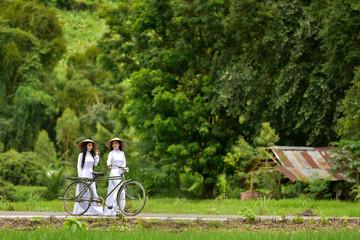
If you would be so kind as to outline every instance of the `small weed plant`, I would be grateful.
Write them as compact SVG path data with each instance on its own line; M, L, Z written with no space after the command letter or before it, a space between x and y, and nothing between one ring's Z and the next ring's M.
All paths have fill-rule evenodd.
M37 216L33 216L35 217L31 217L30 220L31 222L42 223L48 222L50 221L46 221L45 218Z
M14 209L14 203L9 200L4 196L0 195L0 210L5 211L13 211Z
M279 214L281 216L281 220L284 221L286 218L287 214L286 210L279 210L278 212L278 216Z
M67 218L64 222L64 228L70 230L74 232L78 230L85 230L88 225L88 223L84 221L81 221L82 218Z
M119 211L120 212L117 212L116 218L119 220L124 220L125 218L123 214Z
M28 208L27 210L31 211L35 209L33 208L37 205L41 198L41 194L37 194L32 191L29 195L28 197L27 204L27 208Z
M328 219L324 216L321 216L320 219L321 224L325 225L326 224L328 223Z
M258 215L265 215L268 211L270 204L270 202L271 196L267 198L266 196L262 196L264 197L259 197L255 203L256 208L257 206L257 211Z
M243 207L245 208L240 211L240 215L241 215L245 216L248 223L255 223L257 221L256 216L256 215L251 208L247 207Z
M131 224L130 226L127 219L125 219L125 221L123 225L124 226L121 226L120 230L123 231L129 231L131 228Z
M306 198L302 200L300 204L300 208L303 209L309 209L313 208L312 204L311 203L310 198Z
M297 212L296 215L297 216L293 218L294 223L299 224L303 223L304 222L304 218L302 216L301 218L300 212Z

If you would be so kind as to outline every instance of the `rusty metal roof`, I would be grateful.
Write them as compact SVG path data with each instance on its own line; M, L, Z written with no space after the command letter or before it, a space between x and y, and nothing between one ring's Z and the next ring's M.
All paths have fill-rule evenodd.
M332 164L327 161L330 157L329 149L330 151L334 147L321 147L317 148L313 147L300 147L278 146L274 146L269 148L280 164L275 168L280 172L287 176L290 180L295 181L299 180L302 181L310 181L318 179L324 179L328 178L333 181L342 180L346 180L345 176L338 174L333 176L330 169Z

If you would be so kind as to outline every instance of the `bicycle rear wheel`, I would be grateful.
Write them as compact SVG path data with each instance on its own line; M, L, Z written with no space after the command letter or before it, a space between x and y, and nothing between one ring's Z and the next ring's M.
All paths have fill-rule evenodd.
M67 188L64 195L64 207L66 211L67 212L72 215L78 216L83 214L89 209L91 202L93 198L93 194L92 190L86 183L81 181L77 181L70 184Z
M135 181L131 181L124 183L124 184L120 189L117 196L117 202L120 209L123 214L127 216L132 216L136 215L141 212L145 205L146 201L146 194L145 189L139 182Z

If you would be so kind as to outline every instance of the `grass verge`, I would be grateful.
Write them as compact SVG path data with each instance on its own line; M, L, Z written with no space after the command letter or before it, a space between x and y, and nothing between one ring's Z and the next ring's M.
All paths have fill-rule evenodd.
M149 198L143 211L143 213L162 213L185 214L204 214L227 215L239 215L243 209L251 209L255 215L284 215L295 214L304 210L310 209L319 216L334 217L360 217L360 205L356 202L351 202L331 200L288 199L279 200L269 199L250 200L244 201L236 199L204 200L193 200L182 198ZM63 212L63 202L59 200L47 201L29 201L31 200L20 202L14 202L14 211L40 211Z
M196 240L204 239L209 240L215 239L219 240L238 239L248 240L261 239L291 239L295 240L312 239L336 240L341 239L360 239L360 232L356 230L342 230L328 231L310 232L306 231L286 232L250 232L234 230L232 231L214 231L196 232L192 231L176 232L151 231L143 230L129 232L96 230L92 231L75 231L75 232L63 230L37 230L35 231L0 231L0 239L12 239L23 240L40 239L55 240L59 239L76 240L81 239L94 240L103 239L101 240L120 239L148 240L157 239L171 239L175 240L179 239Z

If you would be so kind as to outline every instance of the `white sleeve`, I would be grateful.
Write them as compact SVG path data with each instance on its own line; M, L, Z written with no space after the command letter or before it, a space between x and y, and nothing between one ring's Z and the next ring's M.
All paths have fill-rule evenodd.
M78 157L78 162L77 167L78 175L79 177L83 177L81 164L82 160L83 153L80 153Z
M124 157L124 167L126 167L126 162L125 153L123 151Z
M94 158L94 166L97 166L99 162L99 155L95 155Z
M111 164L112 160L111 162L112 158L112 153L114 152L111 151L108 156L107 163L107 165L111 165L112 163Z

